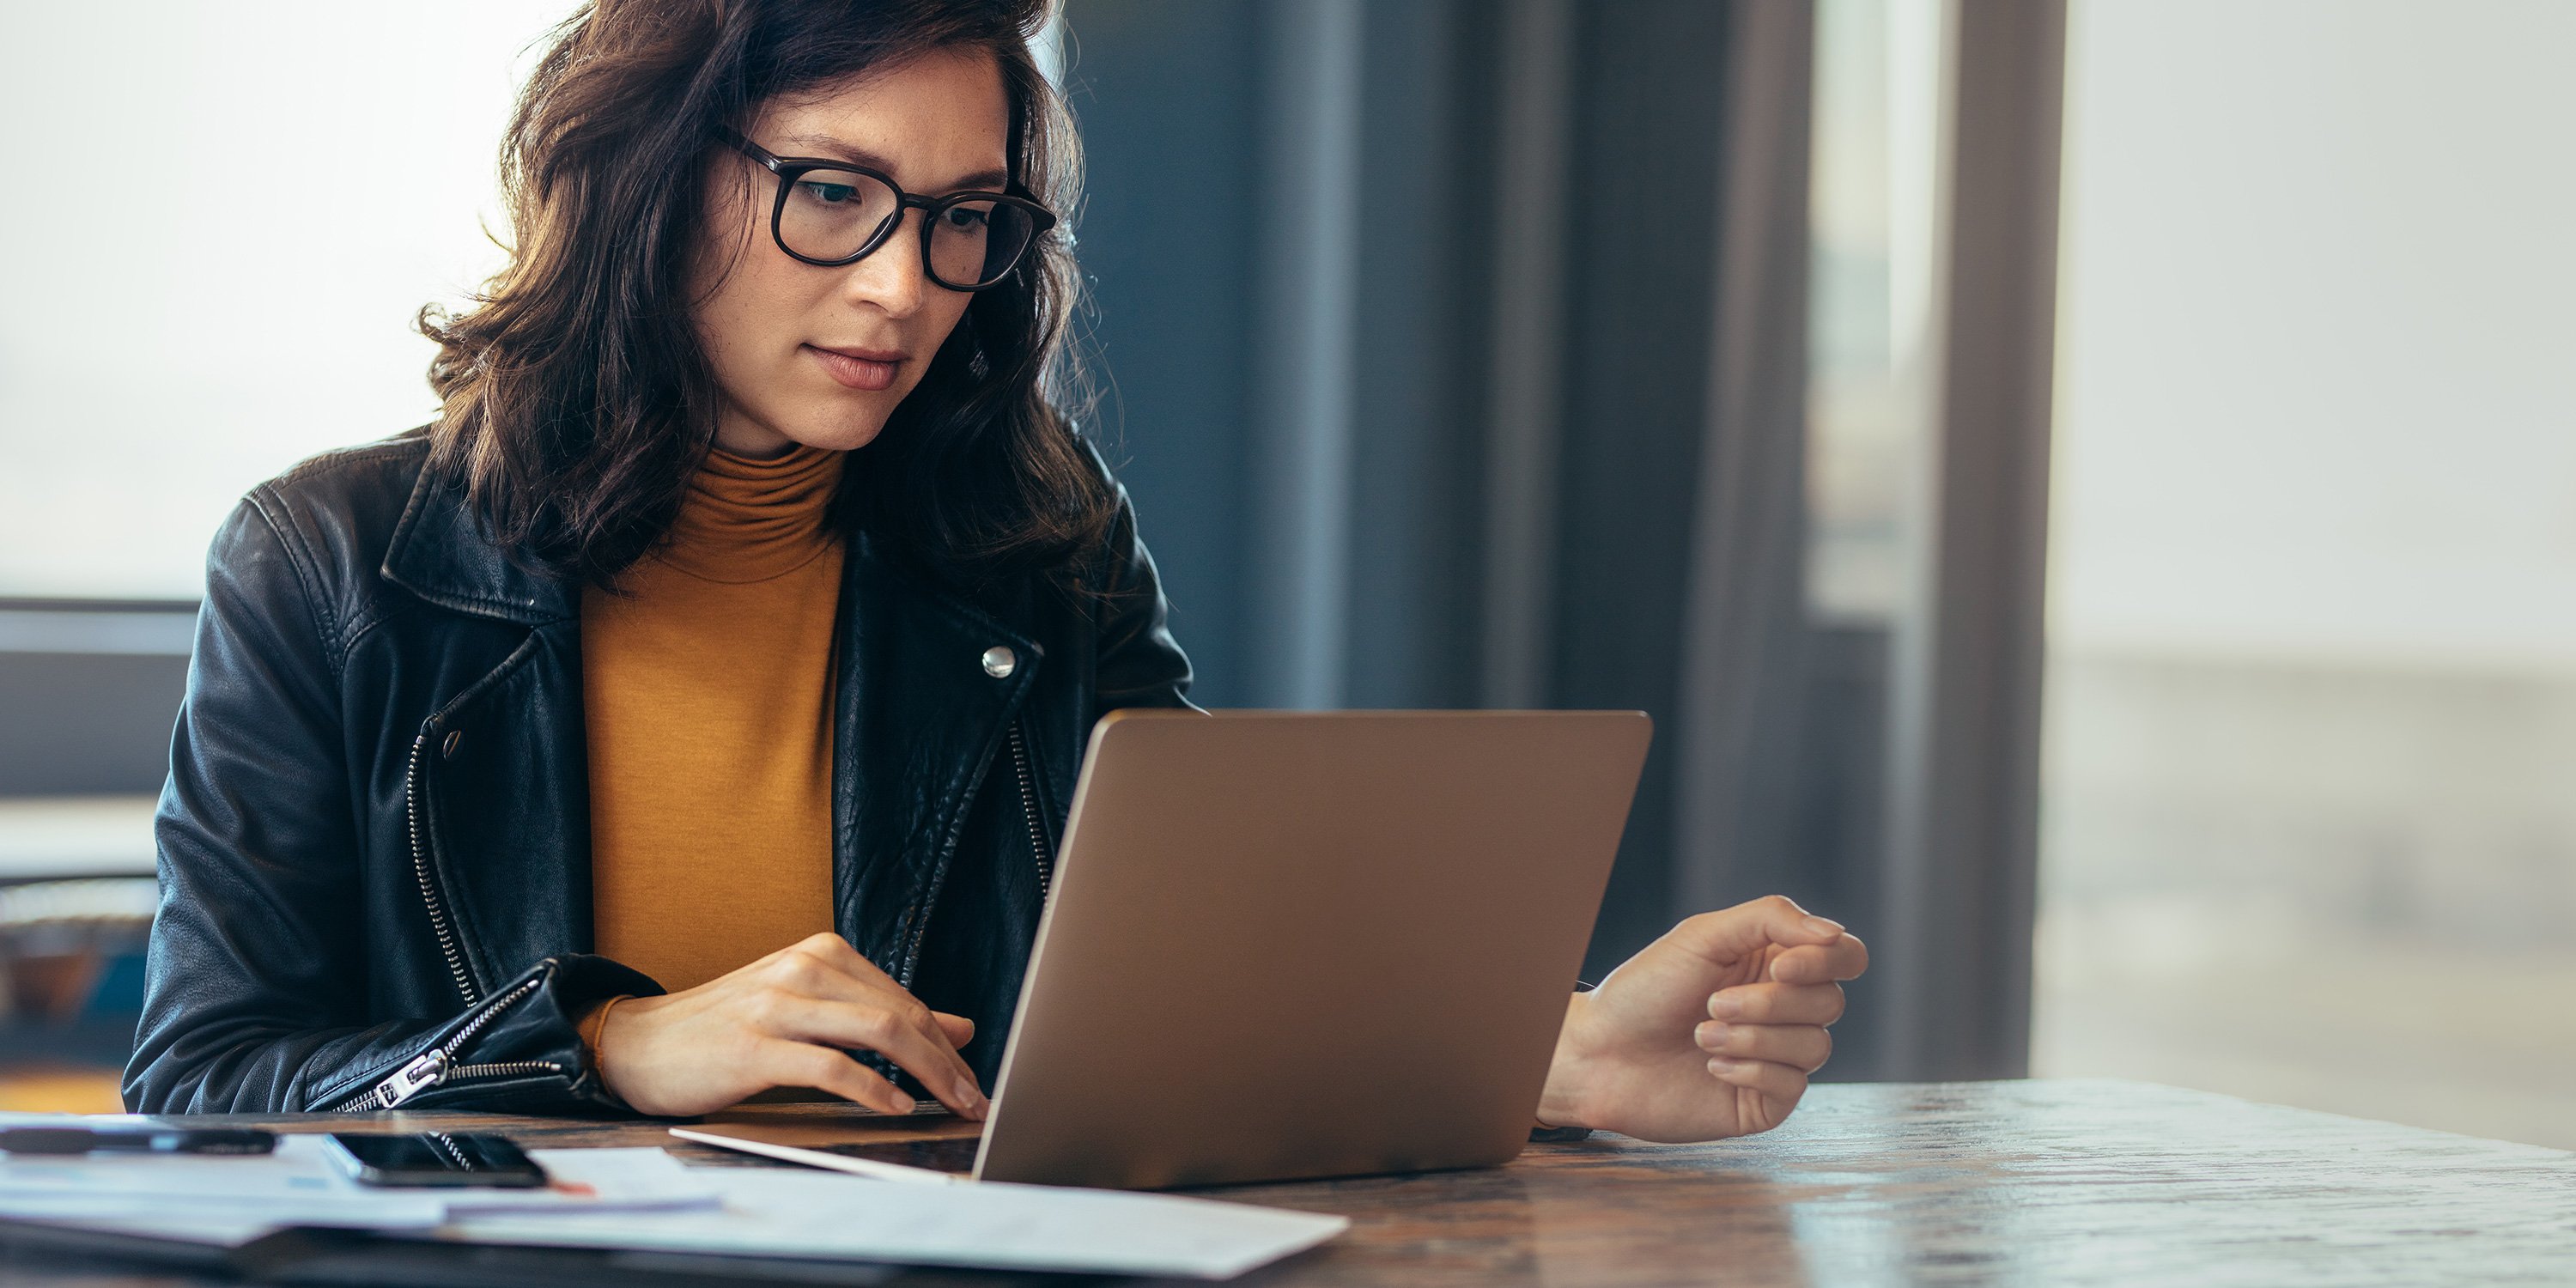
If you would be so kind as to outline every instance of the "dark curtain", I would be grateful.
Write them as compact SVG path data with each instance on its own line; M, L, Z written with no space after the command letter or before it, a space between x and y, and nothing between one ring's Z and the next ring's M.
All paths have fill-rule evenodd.
M1641 707L1656 718L1657 739L1585 968L1601 973L1685 914L1778 890L1868 931L1892 922L1891 885L1919 892L1958 856L1892 845L1885 802L1920 800L1888 735L1894 643L1885 629L1814 621L1804 606L1806 230L1813 7L1802 0L1070 0L1065 78L1088 148L1092 195L1079 229L1093 300L1087 334L1109 391L1096 424L1134 492L1201 678L1196 697L1214 707ZM1881 1058L1891 1032L1917 1053L1928 1019L1846 1025L1833 1072L1841 1077L2017 1071L2018 1040L1989 1041L2021 1011L2028 928L2006 915L1941 932L1983 944L1992 963L1957 977L1942 959L1916 970L1987 1021L1985 1045L1967 1061ZM2029 878L2017 860L1987 867L2006 887ZM1885 986L1883 971L1853 991L1856 1014Z

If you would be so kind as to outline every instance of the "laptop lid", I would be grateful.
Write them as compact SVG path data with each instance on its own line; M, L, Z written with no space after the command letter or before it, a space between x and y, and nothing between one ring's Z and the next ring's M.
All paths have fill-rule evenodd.
M1524 1144L1650 739L1643 712L1452 712L1222 713L1118 711L1095 728L975 1165L978 1179L1149 1188L1488 1165L1510 1160Z

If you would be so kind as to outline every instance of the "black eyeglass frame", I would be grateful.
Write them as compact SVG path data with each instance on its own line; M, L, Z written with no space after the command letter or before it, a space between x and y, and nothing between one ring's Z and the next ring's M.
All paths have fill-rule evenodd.
M1055 213L1023 193L966 190L931 199L906 192L892 177L871 167L840 159L776 156L730 128L720 132L729 144L776 175L780 181L772 209L771 226L773 241L782 252L801 262L821 267L840 267L855 263L882 248L902 224L904 211L917 207L925 212L920 228L920 249L925 276L943 288L963 292L987 290L1006 282L1030 251L1059 221ZM859 250L843 258L827 259L805 255L787 244L783 232L784 207L795 184L806 174L820 169L860 174L883 183L897 198L893 213L868 238ZM1008 204L1027 212L1033 224L1029 237L1009 266L991 281L963 287L942 278L932 259L933 222L954 206L976 201Z

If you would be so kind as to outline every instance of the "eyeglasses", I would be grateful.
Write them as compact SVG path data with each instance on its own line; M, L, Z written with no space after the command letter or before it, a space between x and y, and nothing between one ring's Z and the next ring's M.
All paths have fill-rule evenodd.
M921 242L925 272L937 284L956 291L981 291L1005 281L1039 235L1056 225L1057 215L1034 201L1017 194L963 191L932 199L905 193L888 175L844 160L778 157L728 129L723 135L734 147L779 177L772 215L773 238L782 251L801 262L832 268L853 263L878 250L901 224L906 209L922 208Z

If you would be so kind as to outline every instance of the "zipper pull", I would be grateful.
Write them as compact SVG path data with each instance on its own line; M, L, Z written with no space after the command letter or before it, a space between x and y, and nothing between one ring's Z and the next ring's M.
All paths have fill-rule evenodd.
M393 1109L423 1091L436 1086L445 1080L449 1070L449 1057L444 1050L434 1048L407 1064L376 1086L375 1093L381 1109Z

